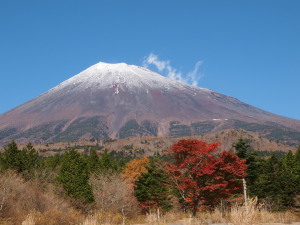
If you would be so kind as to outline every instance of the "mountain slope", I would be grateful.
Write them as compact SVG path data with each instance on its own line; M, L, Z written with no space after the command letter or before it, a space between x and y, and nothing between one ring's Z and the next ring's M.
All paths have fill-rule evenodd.
M244 103L234 98L220 94L210 90L189 85L164 77L145 68L123 63L115 64L98 63L62 83L36 98L13 109L0 116L0 142L4 143L12 139L16 139L20 141L48 142L53 141L74 141L79 139L100 138L104 139L113 138L124 138L132 136L178 136L197 135L208 132L230 128L238 128L262 130L265 136L276 130L280 139L292 140L286 135L291 132L297 139L300 128L300 121L286 118L264 111Z
M35 144L34 147L41 153L46 156L53 155L60 151L70 148L75 148L82 152L89 148L93 148L101 150L108 149L108 151L112 151L133 155L137 157L147 155L153 155L157 153L161 153L172 145L178 142L182 137L133 137L124 139L106 141L104 140L94 140L86 141L82 140L74 142L67 142L45 143ZM260 136L256 133L250 131L246 131L241 129L237 130L232 130L230 129L198 136L190 136L186 138L195 139L209 143L220 142L221 144L218 149L218 151L222 151L227 150L234 151L233 145L242 137L251 146L252 150L259 151L262 153L266 153L269 155L275 151L287 152L290 151L295 152L297 148L272 141L269 140ZM18 146L21 150L26 144Z

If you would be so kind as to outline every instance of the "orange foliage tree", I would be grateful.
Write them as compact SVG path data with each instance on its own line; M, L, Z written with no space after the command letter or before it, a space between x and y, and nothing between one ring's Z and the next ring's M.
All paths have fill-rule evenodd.
M170 147L169 152L172 159L172 163L166 163L166 167L174 186L176 187L185 203L191 207L193 215L194 217L200 207L205 206L212 207L219 203L221 199L226 199L236 193L241 189L242 185L241 179L245 177L245 171L247 167L244 160L242 160L233 153L226 151L216 154L217 147L219 146L219 143L214 143L210 144L196 140L181 140Z
M146 168L149 164L149 159L146 157L145 157L138 159L134 159L129 162L124 169L124 170L121 176L132 184L138 179L141 174L147 172L147 170Z

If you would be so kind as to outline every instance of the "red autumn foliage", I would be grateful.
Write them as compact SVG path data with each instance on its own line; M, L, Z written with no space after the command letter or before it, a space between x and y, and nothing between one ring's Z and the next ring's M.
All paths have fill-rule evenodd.
M245 171L247 167L244 160L242 160L233 153L226 151L216 154L219 143L214 143L210 144L196 140L181 140L177 143L170 147L169 152L174 161L173 163L166 163L166 167L171 176L174 185L176 186L185 202L191 207L194 215L196 215L196 213L199 208L204 206L213 207L223 199L226 199L241 190L242 184L241 179L245 177Z

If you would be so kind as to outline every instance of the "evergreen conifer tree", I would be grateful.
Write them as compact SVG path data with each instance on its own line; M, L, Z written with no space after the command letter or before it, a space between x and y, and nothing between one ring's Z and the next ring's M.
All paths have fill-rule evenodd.
M238 157L242 159L246 159L247 155L247 154L250 150L250 146L243 138L239 138L239 139L233 146L235 149L235 153Z
M295 154L295 163L296 173L298 176L298 182L300 186L300 146L299 146Z
M282 163L281 161L276 154L272 154L272 156L266 160L264 162L262 166L262 170L257 182L257 194L260 199L264 199L272 203L272 206L274 210L282 208L283 204L283 198L282 191L284 187L283 186L282 167Z
M166 184L168 177L166 173L160 168L156 165L158 161L154 160L151 160L149 165L147 168L147 172L141 174L141 176L136 180L135 185L135 195L140 204L144 211L148 211L153 208L157 208L161 209L165 211L171 209L170 198L170 188Z
M21 174L22 174L25 179L31 179L33 175L34 170L40 166L41 165L41 161L39 157L38 152L36 151L31 143L29 143L21 150L23 151L18 150L17 144L13 141L11 143L7 145L4 149L4 151L1 157L1 167L4 169L12 169Z
M300 175L297 167L298 167L296 160L296 156L290 151L283 157L282 164L283 164L282 173L282 188L281 192L282 198L282 202L284 206L290 207L293 205L295 196L300 193L299 183L300 177Z
M3 169L13 169L17 171L18 172L22 172L23 170L23 164L21 160L21 153L18 149L17 145L15 141L13 141L4 147L4 151L1 158L1 164Z
M44 166L47 168L49 168L53 170L57 168L60 164L62 160L62 156L59 154L55 154L55 155L47 157L44 161Z
M256 151L252 151L251 147L248 143L247 141L242 138L240 138L233 146L235 150L236 155L240 158L246 160L247 168L246 172L247 176L246 177L246 181L248 192L249 195L256 196L257 194L257 180L261 172L261 167L262 161L259 157L257 152Z
M99 171L100 167L100 160L97 154L95 149L92 149L89 155L86 160L87 160L87 164L89 171L89 172L93 173Z
M36 151L31 143L28 143L22 150L20 153L20 159L22 168L21 168L23 176L26 179L31 179L33 175L34 170L38 168L41 164L41 160L40 159L37 151Z
M87 167L87 164L82 156L74 149L73 149L63 155L61 170L57 177L58 182L61 183L68 196L77 199L81 200L86 203L94 202L93 192L92 194L92 187L88 184L89 174Z
M106 173L108 172L117 171L119 169L118 162L114 160L110 154L109 154L107 149L106 148L100 159L99 164L99 168L102 172Z

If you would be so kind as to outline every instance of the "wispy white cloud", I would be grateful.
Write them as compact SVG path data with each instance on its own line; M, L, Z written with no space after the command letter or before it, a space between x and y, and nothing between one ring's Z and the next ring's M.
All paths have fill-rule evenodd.
M158 56L152 53L151 53L146 57L145 58L143 62L146 67L152 64L152 65L156 66L159 71L163 71L170 63L169 61L163 61L158 59Z
M187 77L188 81L192 82L189 84L195 85L193 86L198 86L198 83L201 78L203 78L204 74L199 71L199 67L203 64L203 61L198 61L195 65L194 70L188 73L187 72Z
M151 53L146 57L145 57L143 62L143 66L147 68L151 65L155 66L158 71L161 72L166 72L166 76L172 79L182 81L182 74L170 65L170 61L166 60L167 61L161 60L157 57L159 56L152 53Z
M147 68L150 66L155 66L158 71L159 72L163 72L168 77L172 79L187 83L192 85L197 86L199 81L203 76L203 75L200 71L199 73L199 68L203 63L203 61L198 61L195 65L194 70L186 74L184 74L180 71L173 67L171 65L169 60L160 60L157 54L150 53L148 56L144 57L143 64L143 66Z

